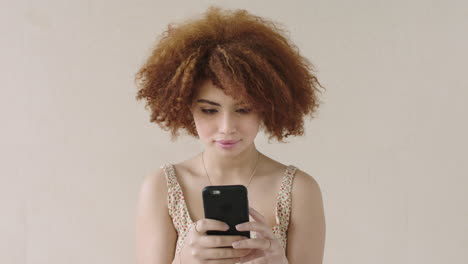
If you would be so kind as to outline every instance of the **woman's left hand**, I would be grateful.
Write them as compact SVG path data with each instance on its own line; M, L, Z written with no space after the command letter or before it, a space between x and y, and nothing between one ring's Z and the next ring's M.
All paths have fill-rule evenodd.
M253 264L259 264L263 263L274 264L287 264L288 262L283 249L279 241L265 221L265 217L251 207L249 207L249 212L255 221L247 222L237 225L236 229L240 231L255 231L258 237L237 241L231 245L235 248L244 248L253 249L249 254L241 258L242 263Z

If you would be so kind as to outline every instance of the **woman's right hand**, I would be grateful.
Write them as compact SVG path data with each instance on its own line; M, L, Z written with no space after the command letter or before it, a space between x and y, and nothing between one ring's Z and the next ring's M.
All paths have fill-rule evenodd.
M184 246L181 251L181 263L201 263L199 264L211 263L215 264L220 263L227 264L240 263L240 258L247 255L251 252L251 249L238 249L232 248L232 243L241 240L248 238L241 236L217 235L207 235L205 231L225 231L229 229L229 226L225 223L217 220L209 219L200 219L193 224L185 240Z

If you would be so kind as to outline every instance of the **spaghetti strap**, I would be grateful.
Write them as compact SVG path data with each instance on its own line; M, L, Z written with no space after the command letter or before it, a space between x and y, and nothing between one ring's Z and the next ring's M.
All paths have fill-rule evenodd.
M172 219L173 224L178 234L178 238L176 248L176 254L182 249L183 243L190 229L190 227L193 223L190 217L183 193L180 185L177 180L174 167L172 164L164 164L161 168L163 169L165 174L168 190L168 204L169 214Z
M291 194L293 181L296 170L297 172L297 167L291 165L287 166L287 167L282 180L280 190L278 194L275 213L276 223L273 229L274 232L280 240L281 243L284 250L286 250L287 240L287 231L289 226L291 210L292 203Z

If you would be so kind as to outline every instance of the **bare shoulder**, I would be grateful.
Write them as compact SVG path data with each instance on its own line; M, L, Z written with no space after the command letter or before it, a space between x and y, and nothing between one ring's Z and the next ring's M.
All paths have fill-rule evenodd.
M288 166L270 157L263 154L262 155L262 159L264 160L263 165L261 169L265 175L271 176L272 175L277 175L280 180L283 176Z
M321 190L319 185L315 178L304 171L298 168L296 171L294 178L292 194L298 196L298 197L311 198L317 198L317 195L321 195Z
M175 246L177 234L168 211L167 194L167 186L164 171L160 169L146 175L142 181L137 201L136 224L136 249L138 264L155 263L171 263L174 257Z
M292 195L292 206L290 224L288 231L288 236L287 255L290 263L322 263L323 259L326 229L323 202L321 189L314 177L303 171L298 169L293 182Z
M312 218L319 219L315 216L317 215L323 214L323 203L322 192L319 184L314 177L310 175L303 170L297 169L294 177L292 191L291 190L292 206L292 217L291 221L294 223L305 221L310 221Z
M140 186L140 198L143 196L151 196L164 197L163 194L166 193L167 195L167 186L164 171L162 167L160 168L155 170L144 177L142 182Z

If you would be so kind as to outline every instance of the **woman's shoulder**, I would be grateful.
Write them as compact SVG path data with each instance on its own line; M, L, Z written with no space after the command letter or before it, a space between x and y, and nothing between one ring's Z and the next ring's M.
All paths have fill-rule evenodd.
M306 172L296 167L293 184L292 191L292 195L297 197L301 197L306 200L316 200L316 198L321 196L321 189L319 184L313 176Z
M294 172L294 185L300 186L292 189L300 189L296 191L300 192L298 193L306 192L311 189L318 189L318 184L314 177L305 171L301 169L298 165L294 164L285 164L271 158L267 156L268 162L268 169L272 175L274 171L275 173L283 174L289 170Z
M279 175L283 175L289 169L293 169L298 167L293 164L286 164L272 158L265 155L264 156L263 158L265 161L263 168L266 174L271 175L277 174Z

